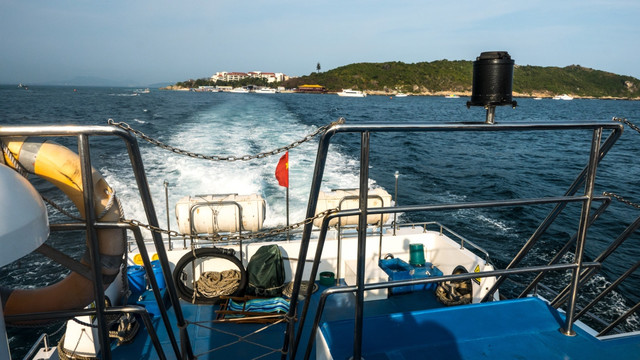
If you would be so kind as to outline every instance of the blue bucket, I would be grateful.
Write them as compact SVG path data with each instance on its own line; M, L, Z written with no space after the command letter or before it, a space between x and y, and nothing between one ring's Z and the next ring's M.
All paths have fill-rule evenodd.
M145 275L145 271L143 267L138 265L132 265L127 268L128 285L133 297L137 297L145 291L146 287Z
M158 286L158 290L163 290L166 286L165 280L163 274L161 265L159 260L156 260L151 262L153 272Z

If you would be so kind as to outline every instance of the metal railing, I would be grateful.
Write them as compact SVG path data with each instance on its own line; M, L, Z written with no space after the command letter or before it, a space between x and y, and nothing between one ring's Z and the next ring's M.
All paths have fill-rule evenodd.
M106 315L121 312L130 312L140 314L161 358L165 357L152 325L148 314L144 308L130 306L106 308L97 233L98 229L119 227L128 229L130 224L100 222L95 216L93 201L94 188L92 179L91 155L89 137L115 136L123 140L127 149L131 166L148 222L151 226L160 227L152 200L140 151L135 136L122 129L111 126L2 126L0 130L0 137L32 136L47 137L76 137L81 167L86 221L78 224L61 224L58 228L80 229L85 231L91 260L93 264L91 268L94 291L95 308L93 309L7 316L7 321L18 321L52 319L61 319L84 315L96 316L99 341L103 359L111 359L111 343L107 326ZM180 334L181 346L177 345L173 331L166 315L166 309L162 309L163 317L177 359L194 358L188 334L186 330L186 322L179 301L175 285L172 281L166 281L168 297L173 307ZM153 243L161 265L163 275L165 279L172 279L168 258L161 235L156 232L152 232ZM152 273L149 257L140 235L139 247L147 272ZM157 300L161 298L154 277L149 276Z
M593 303L580 310L576 308L577 289L595 272L602 262L640 226L640 217L593 262L585 263L582 258L587 229L608 205L609 198L593 195L593 186L597 165L621 135L623 124L607 123L540 124L488 124L437 124L408 124L392 125L372 124L350 125L339 124L329 127L319 141L306 218L314 217L331 137L341 133L355 133L360 135L361 151L359 198L359 209L339 211L326 216L319 231L318 244L310 278L316 279L323 244L327 235L329 220L349 216L359 216L358 230L357 285L328 291L322 298L338 292L354 292L356 296L355 327L353 358L360 359L362 354L362 327L364 291L413 284L461 280L470 278L497 277L496 284L484 300L491 300L491 296L510 275L536 272L538 276L520 296L527 296L548 271L570 270L573 274L570 285L554 300L554 307L566 303L567 315L563 330L564 334L571 334L574 322L589 311ZM587 130L593 133L588 164L577 177L563 196L528 199L500 200L474 202L378 208L367 208L370 135L377 132L461 132L512 131L544 131L548 130ZM464 209L528 205L555 204L554 208L505 269L485 272L364 285L364 245L367 234L366 216L426 211L446 211ZM115 136L124 140L149 225L159 227L136 138L126 131L108 126L64 126L12 127L0 127L0 136L53 136L76 137L83 171L83 178L90 178L90 165L89 136ZM561 255L543 266L519 267L521 261L564 209L567 203L583 203L578 225L579 229L561 252L567 252L573 242L577 245L574 263L558 264ZM104 358L110 358L110 347L105 315L120 312L140 313L145 324L150 323L148 312L134 306L105 308L99 266L93 266L95 280L94 290L97 307L93 309L7 317L8 322L44 319L63 319L84 315L95 315L98 323L99 338ZM161 311L162 318L172 343L176 358L194 358L186 328L186 322L179 303L161 233L152 231L152 241L159 258L180 333L181 344L178 345L153 276L149 278ZM126 223L108 223L98 221L93 214L90 196L94 191L91 181L84 181L85 208L88 214L86 222L69 224L52 224L53 230L87 230L87 240L94 264L100 264L96 229L120 228L132 230L147 272L152 273L149 256L139 228ZM309 304L305 302L303 311L299 316L299 333L295 333L295 319L288 322L282 356L295 358ZM305 262L300 260L294 273L294 288L292 292L289 319L294 319ZM313 228L312 222L304 224L298 259L306 259ZM638 262L603 292L604 296L609 293L639 267ZM459 240L461 247L470 246L489 257L486 251L450 230L442 227ZM637 304L600 334L605 334L639 308ZM155 346L157 337L151 325L146 328ZM601 207L591 212L591 205L593 201L602 202ZM165 357L159 342L156 347L160 358ZM603 130L611 130L611 134L602 142ZM582 186L585 190L583 194L576 195Z
M343 228L341 222L343 218L339 217L337 225L337 258L336 281L341 277L340 267L342 255L342 232ZM380 238L379 246L380 250L382 246L383 226L383 220L384 214L380 214L379 230L379 234ZM351 200L358 200L358 196L346 196L339 200L338 210L342 210L343 202ZM379 195L369 195L367 199L379 199L381 203L384 207L384 202L383 198ZM381 253L381 249L379 255L379 257Z
M483 272L466 275L476 277L497 276L497 280L482 301L488 301L509 275L522 272L536 272L541 273L562 268L572 270L572 277L567 290L567 316L561 331L567 335L572 335L576 314L577 293L581 283L581 273L593 271L600 263L586 264L583 260L584 245L591 216L591 203L598 198L593 193L597 165L620 137L623 130L622 124L610 123L572 123L566 124L544 123L538 124L532 123L510 124L459 123L455 124L410 124L388 125L383 124L335 125L328 129L319 141L306 216L311 218L314 214L326 164L329 145L334 135L345 133L360 134L359 209L338 212L324 218L316 250L316 256L309 279L315 280L329 217L359 215L356 280L356 285L343 291L355 291L355 303L353 359L360 360L362 355L364 290L389 287L389 283L364 285L365 266L366 218L370 214L394 213L416 211L441 211L474 208L514 206L555 203L555 207L544 220L507 267L503 270L492 272ZM563 196L530 199L498 200L480 202L367 209L369 167L370 139L372 133L399 132L476 132L565 131L586 130L592 133L589 161ZM519 263L570 202L582 203L579 219L574 263L565 265L551 264L540 267L517 269ZM293 321L288 326L283 347L283 360L288 352L291 358L295 358L309 302L305 302L298 326L299 331L296 337ZM294 316L305 264L299 263L296 269L290 309L288 317ZM307 223L304 228L298 258L306 258L313 226ZM457 275L425 280L419 282L446 281L456 279ZM611 131L605 141L601 141L604 130ZM576 195L581 186L585 188L582 195ZM413 282L398 282L399 287Z

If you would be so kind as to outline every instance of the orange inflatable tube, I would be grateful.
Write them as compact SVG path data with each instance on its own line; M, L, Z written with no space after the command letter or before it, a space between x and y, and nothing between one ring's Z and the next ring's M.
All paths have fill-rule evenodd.
M42 138L3 138L2 140L22 166L31 172L52 183L67 195L84 218L83 189L79 156L67 148L52 141ZM92 281L72 271L67 277L57 283L43 288L3 290L3 309L5 315L75 309L86 307L94 300L94 294ZM117 275L126 249L124 229L99 229L97 234L102 262L102 271L105 289ZM92 168L92 173L94 192L93 196L95 213L101 221L114 222L119 221L121 214L113 191L97 171ZM5 156L6 165L13 166L12 162ZM82 259L81 264L88 265L86 261Z

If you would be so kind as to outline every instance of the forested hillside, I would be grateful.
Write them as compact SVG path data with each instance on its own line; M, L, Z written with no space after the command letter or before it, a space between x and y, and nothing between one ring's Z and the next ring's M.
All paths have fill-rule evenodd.
M438 61L408 64L401 62L369 63L360 63L343 66L326 72L315 73L286 81L283 86L293 88L302 84L319 84L324 86L330 91L339 91L343 88L352 88L361 90L391 92L398 91L423 94L456 93L471 93L473 66L471 61L458 61L440 60ZM557 67L521 66L516 64L514 70L513 88L514 94L537 96L551 96L563 93L586 97L640 98L640 80L629 76L624 76L574 65L561 68Z

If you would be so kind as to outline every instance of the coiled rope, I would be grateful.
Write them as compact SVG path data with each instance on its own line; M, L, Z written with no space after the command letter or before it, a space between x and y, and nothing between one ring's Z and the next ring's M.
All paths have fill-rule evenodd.
M227 296L232 294L240 287L241 274L239 270L229 269L221 272L211 271L203 272L196 282L196 290L199 295L209 298L217 297L223 295Z

